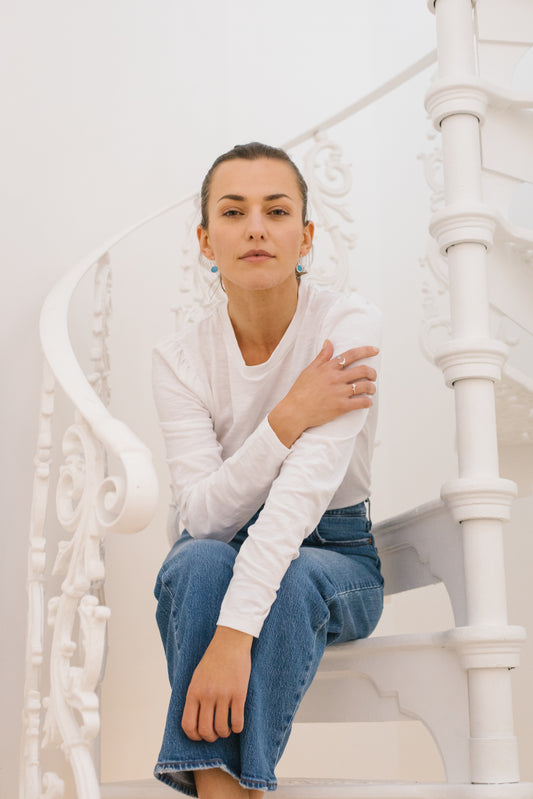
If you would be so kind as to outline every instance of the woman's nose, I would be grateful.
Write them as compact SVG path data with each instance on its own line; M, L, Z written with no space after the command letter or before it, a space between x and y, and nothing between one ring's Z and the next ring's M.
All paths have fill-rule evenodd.
M249 217L247 229L247 237L249 240L258 239L264 239L266 234L264 222L261 214L257 213L252 213Z

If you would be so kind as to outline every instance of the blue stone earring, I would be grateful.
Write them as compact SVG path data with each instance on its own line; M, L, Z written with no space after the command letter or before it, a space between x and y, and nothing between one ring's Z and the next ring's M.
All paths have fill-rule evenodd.
M217 273L218 269L218 268L215 263L210 267L210 271L213 273Z
M303 267L299 262L296 267L296 270L297 274L301 274L304 270L303 271Z

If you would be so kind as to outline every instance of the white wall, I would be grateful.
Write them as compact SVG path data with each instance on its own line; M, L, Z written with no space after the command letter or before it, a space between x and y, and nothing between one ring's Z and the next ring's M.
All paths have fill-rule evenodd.
M434 46L433 20L422 0L384 0L379 4L353 0L292 0L178 3L167 0L97 0L89 4L53 0L46 4L30 0L3 8L0 45L2 97L6 98L1 135L4 290L1 296L3 403L0 417L4 423L1 471L5 513L1 541L3 654L1 662L2 722L0 760L1 796L15 796L23 680L26 548L29 522L40 374L37 316L46 293L65 270L105 238L166 203L197 188L201 174L217 154L237 142L256 139L280 143L346 105ZM390 355L390 388L406 422L399 428L384 414L375 481L388 489L375 498L378 516L435 496L440 481L454 472L450 397L416 349L417 319L400 311L416 305L417 279L411 263L421 255L420 240L428 217L393 199L414 181L418 192L425 191L415 164L395 160L394 135L415 153L425 134L414 133L399 94L398 105L380 134L386 151L376 160L376 125L363 121L353 129L352 152L358 177L354 197L360 242L353 265L361 285L393 308L396 297L399 319L389 316L385 333L394 341L396 325L405 330L404 346L413 359L409 372L400 368L405 351ZM107 598L111 607L109 680L104 698L104 769L108 778L147 773L154 744L152 732L158 725L165 685L146 689L153 672L152 650L160 652L152 619L152 600L143 602L133 622L129 598L150 594L155 571L165 549L163 508L154 526L134 539L111 539L108 543L109 581ZM432 410L413 415L413 401L430 384L443 415L446 445L431 468L415 475L407 468L418 423L426 434L436 435ZM124 255L116 279L131 307L142 312L144 297L156 298L160 280L156 247L133 266ZM155 457L163 456L148 403L147 382L140 394L146 417L130 419L135 430L153 436ZM392 265L386 240L389 235L371 213L380 207L394 223L400 249ZM121 300L118 292L113 358L124 364ZM151 341L139 342L137 386L144 375ZM140 718L131 694L154 694L145 718ZM367 262L381 277L364 275ZM143 629L142 646L131 633ZM70 320L76 337L81 319ZM160 681L166 679L160 655ZM389 458L389 449L402 457Z

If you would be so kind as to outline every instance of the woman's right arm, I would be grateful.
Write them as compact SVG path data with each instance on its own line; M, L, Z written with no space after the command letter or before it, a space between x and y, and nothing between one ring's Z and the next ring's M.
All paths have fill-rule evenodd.
M171 356L165 348L153 350L153 386L154 398L165 442L172 486L178 502L181 521L192 536L198 538L212 537L228 542L263 504L284 460L290 451L278 438L265 418L231 457L223 459L221 446L217 438L211 414L201 385L181 355L173 352Z

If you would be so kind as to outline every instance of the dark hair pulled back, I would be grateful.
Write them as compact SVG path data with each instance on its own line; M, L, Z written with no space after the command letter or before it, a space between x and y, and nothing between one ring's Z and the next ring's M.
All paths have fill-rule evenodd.
M203 181L201 191L201 225L205 230L208 225L208 212L207 208L213 175L217 167L224 162L238 159L251 160L257 160L263 158L279 160L289 164L294 173L302 201L302 224L307 225L307 208L308 188L306 182L297 166L283 149L256 142L252 142L247 144L234 146L231 150L219 156L214 162L208 171Z

